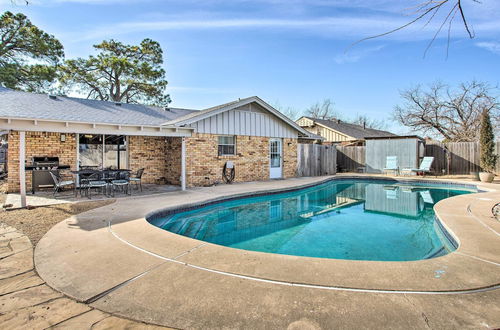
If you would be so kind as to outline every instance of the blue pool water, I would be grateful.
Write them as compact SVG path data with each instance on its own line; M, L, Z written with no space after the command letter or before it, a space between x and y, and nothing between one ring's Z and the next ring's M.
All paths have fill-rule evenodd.
M449 185L405 184L392 181L370 180L336 180L296 191L262 196L245 198L213 204L192 210L161 217L152 216L148 221L161 228L185 236L233 248L281 254L325 258L361 260L396 261L420 260L444 255L455 249L454 244L435 219L433 205L443 199L457 195L471 193L472 190Z

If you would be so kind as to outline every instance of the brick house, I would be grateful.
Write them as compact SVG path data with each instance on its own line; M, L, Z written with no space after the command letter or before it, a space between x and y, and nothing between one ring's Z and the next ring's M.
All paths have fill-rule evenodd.
M30 164L33 157L43 156L58 157L60 164L68 165L72 171L87 167L104 168L108 167L125 168L135 171L145 167L143 183L168 183L184 187L208 185L221 182L224 164L230 160L235 166L235 182L265 180L275 178L288 178L296 176L297 154L297 140L312 138L307 131L257 97L250 97L203 110L157 107L21 92L0 87L0 131L8 131L8 188L10 192L20 191L20 183L25 176L25 185L30 187L31 181L29 173L24 173L26 164Z

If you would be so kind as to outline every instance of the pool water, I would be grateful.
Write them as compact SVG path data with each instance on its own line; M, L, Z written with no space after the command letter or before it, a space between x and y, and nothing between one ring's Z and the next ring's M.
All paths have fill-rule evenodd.
M151 217L148 221L157 226L171 232L207 242L240 249L290 255L326 258L358 260L401 261L420 260L445 255L456 248L435 218L433 205L443 199L454 196L474 192L470 189L448 185L404 184L393 181L369 180L334 180L323 184L295 191L263 196L245 198L213 204L196 209L163 217Z

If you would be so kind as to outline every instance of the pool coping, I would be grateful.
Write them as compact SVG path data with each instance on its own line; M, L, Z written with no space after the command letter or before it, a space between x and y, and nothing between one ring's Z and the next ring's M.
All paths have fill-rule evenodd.
M452 180L371 176L350 174L328 177L316 182L285 188L248 192L207 199L201 202L189 203L158 209L147 214L145 219L158 212L162 214L180 212L227 201L251 197L270 195L310 188L331 181L358 179L388 181L400 183L422 183L452 185L459 187L478 189L478 193L457 196L443 200L435 204L436 218L444 228L458 244L458 249L444 256L430 259L411 261L374 261L331 259L275 254L237 249L206 242L161 230L168 233L165 237L174 235L181 239L197 243L196 251L185 250L183 256L174 260L159 249L147 247L114 229L111 222L109 228L113 235L127 244L159 258L173 262L179 262L186 266L232 276L240 276L250 280L275 282L303 286L314 286L320 288L335 288L353 291L394 292L415 293L472 292L489 288L496 289L500 284L500 276L491 276L487 279L483 277L481 281L445 280L441 280L438 285L424 279L441 279L440 273L450 273L447 269L451 266L457 268L457 263L464 263L469 258L467 266L458 268L469 269L478 261L489 264L488 274L495 274L500 264L500 258L491 261L491 255L500 250L496 245L494 251L487 254L469 250L463 243L465 233L456 234L453 226L449 226L449 204L455 204L455 199L462 199L468 195L467 201L471 201L474 195L481 194L495 193L497 187L474 182ZM375 267L384 273L398 273L400 278L405 279L403 283L384 283L384 281L370 281L367 277L362 285L352 281L327 280L335 268L342 265L344 269L351 268L351 274L366 272ZM209 254L214 255L223 254L223 260L238 260L236 266L214 260L206 261ZM314 269L315 276L297 276L299 267ZM295 265L283 272L276 272L276 265L284 262ZM252 266L247 268L240 265L252 259ZM425 268L424 276L420 278L414 274ZM452 216L470 216L459 211ZM259 270L255 270L254 264L258 264ZM149 226L158 228L148 222ZM446 215L442 216L443 211ZM255 262L256 257L259 261Z
M237 278L249 285L253 282L262 282L289 287L304 287L309 289L412 294L462 294L497 289L500 283L500 238L498 234L500 223L496 223L483 212L486 206L500 200L500 186L496 184L475 184L469 181L432 179L425 179L431 183L454 183L478 186L482 193L457 196L440 201L435 206L436 216L461 245L457 250L445 256L427 260L398 262L324 259L273 254L235 249L204 242L168 232L148 223L145 217L157 203L173 203L177 207L233 198L263 192L283 191L283 187L270 190L269 186L280 185L295 190L324 183L333 177L241 185L226 189L217 187L204 189L194 189L187 193L176 192L159 195L124 199L112 204L63 221L50 230L35 248L35 265L40 276L52 287L79 301L92 302L99 301L115 290L123 290L124 285L166 264L178 265L188 272L203 272L229 277ZM381 179L380 176L352 175L336 175L341 179L355 178ZM413 178L382 177L397 181L416 182ZM189 197L196 202L181 203ZM234 193L241 188L245 193ZM130 205L130 200L135 200L136 204ZM219 197L212 197L216 191ZM103 218L109 212L112 216Z

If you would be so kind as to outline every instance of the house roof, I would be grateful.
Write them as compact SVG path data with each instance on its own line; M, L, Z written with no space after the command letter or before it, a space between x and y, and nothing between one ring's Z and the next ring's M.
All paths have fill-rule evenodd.
M127 125L144 125L159 126L168 121L199 111L190 109L172 108L166 110L162 108L137 104L130 104L70 97L62 96L58 96L51 98L46 94L38 94L11 90L0 86L0 117L24 119L50 120L93 123L103 123Z
M222 112L240 107L250 103L257 103L271 113L279 118L298 131L302 137L311 137L311 133L306 130L289 118L268 104L257 96L253 96L236 100L199 111L190 113L186 115L164 123L164 125L172 125L181 126L188 125L192 123L215 115Z
M38 94L11 90L0 86L0 118L48 121L54 121L119 125L166 127L185 127L192 123L217 114L226 111L254 102L258 103L262 107L297 130L301 136L310 137L310 133L305 130L293 121L256 96L240 99L202 110L198 110L178 108L163 108L145 105L120 103L63 96L50 97L46 94Z
M335 120L327 120L304 116L304 118L310 119L317 124L321 125L351 137L358 140L362 140L369 137L393 137L397 135L387 131L380 130L369 128L363 128L363 126L358 125Z

